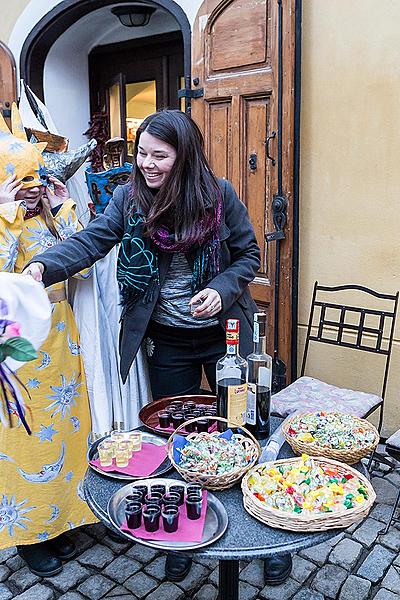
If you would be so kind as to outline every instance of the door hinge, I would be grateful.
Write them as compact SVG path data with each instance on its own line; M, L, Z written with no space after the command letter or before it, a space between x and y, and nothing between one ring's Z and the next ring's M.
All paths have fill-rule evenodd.
M195 90L188 88L183 88L179 90L178 91L178 98L190 98L190 99L203 97L204 95L204 88L200 88Z

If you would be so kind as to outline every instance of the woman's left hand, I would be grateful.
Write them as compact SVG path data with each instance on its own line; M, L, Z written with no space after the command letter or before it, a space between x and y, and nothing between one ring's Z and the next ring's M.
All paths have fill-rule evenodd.
M220 295L216 290L209 288L205 288L191 299L189 303L191 308L192 314L195 318L208 318L216 315L222 310L222 301ZM199 306L194 306L199 303L200 302Z
M52 176L49 176L50 187L49 185L45 187L45 196L51 208L58 206L62 203L69 199L69 193L64 183Z

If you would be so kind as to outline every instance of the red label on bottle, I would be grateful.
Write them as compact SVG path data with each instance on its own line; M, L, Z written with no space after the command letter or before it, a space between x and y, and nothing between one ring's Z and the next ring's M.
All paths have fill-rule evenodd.
M226 339L227 345L239 345L239 323L240 323L239 319L226 319Z

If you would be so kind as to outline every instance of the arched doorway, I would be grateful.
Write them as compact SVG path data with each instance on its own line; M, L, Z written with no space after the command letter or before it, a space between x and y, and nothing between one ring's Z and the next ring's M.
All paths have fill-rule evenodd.
M43 99L43 78L45 62L51 48L60 36L74 24L84 17L103 7L111 7L116 5L131 4L131 0L121 0L117 2L113 0L65 0L50 11L35 25L26 38L22 47L20 58L20 73L37 95ZM189 21L183 9L173 0L152 0L146 3L165 10L175 19L182 34L184 75L188 83L190 80L191 46L191 30ZM140 0L135 4L141 4Z
M64 0L43 16L32 29L24 41L20 56L20 75L48 107L59 129L76 145L84 141L83 135L93 114L103 110L107 115L110 137L123 136L128 142L133 124L154 110L168 106L178 107L178 90L184 82L187 87L190 83L191 28L187 16L181 7L172 0L146 0L145 5L155 8L148 25L140 27L125 27L111 11L115 6L122 7L130 3L126 0ZM114 118L112 123L110 103L113 109ZM115 124L116 120L121 123L118 129ZM134 102L139 108L133 109ZM140 0L135 5L143 4Z

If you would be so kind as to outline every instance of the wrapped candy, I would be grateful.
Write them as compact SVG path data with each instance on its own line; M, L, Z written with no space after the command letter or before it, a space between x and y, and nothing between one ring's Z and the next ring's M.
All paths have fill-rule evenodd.
M335 412L328 412L320 411L312 413L296 415L292 418L288 432L293 439L302 442L317 444L322 448L327 448L341 450L364 447L369 447L374 440L374 432L367 427L364 427L361 419L357 418L350 414Z
M249 488L256 498L270 508L299 514L303 512L310 513L335 512L352 508L367 501L368 497L368 492L362 481L350 473L343 475L339 469L334 466L322 466L304 453L298 461L276 466L265 466L261 465L250 476L248 482Z
M186 443L177 449L179 453L179 466L185 469L207 475L219 475L230 472L239 467L245 466L249 463L250 459L244 447L239 440L234 434L228 437L211 435L205 432L197 435L195 439L186 440Z

